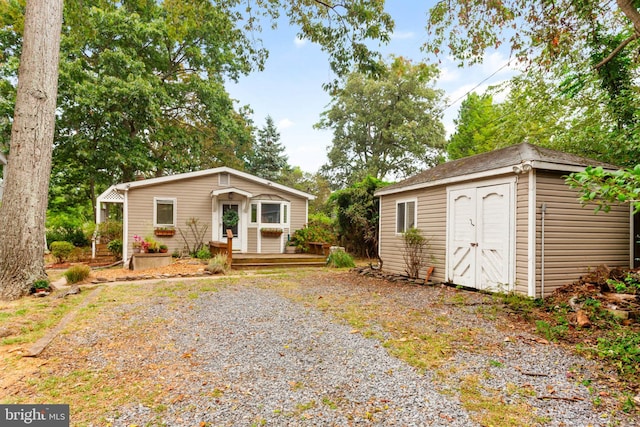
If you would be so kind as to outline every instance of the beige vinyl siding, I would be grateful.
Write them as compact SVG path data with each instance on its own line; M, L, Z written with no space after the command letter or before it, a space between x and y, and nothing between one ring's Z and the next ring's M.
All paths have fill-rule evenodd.
M396 201L415 199L417 202L417 219L416 226L422 231L422 235L429 239L431 259L427 261L426 265L435 267L432 280L440 282L445 281L446 211L446 191L444 187L439 188L418 190L383 196L380 199L381 216L380 233L380 255L383 261L383 270L388 273L405 274L406 267L403 257L404 249L401 235L396 235ZM421 270L420 277L424 277L426 268Z
M213 216L211 191L232 187L251 193L254 197L261 194L277 195L290 202L289 219L292 230L303 227L306 221L306 198L230 174L230 180L229 185L219 186L218 174L210 175L172 181L130 189L128 193L129 231L128 229L129 254L132 249L131 244L133 235L153 236L153 210L154 198L176 198L177 227L190 236L187 232L186 221L194 217L199 219L199 225L208 227L204 239L205 243L212 239L214 227L219 227L219 213L217 207L215 213L215 223L211 224ZM173 237L158 237L157 240L168 245L170 252L183 249L185 242L178 231ZM247 235L249 249L253 243L253 250L257 251L256 240L257 228L249 228ZM233 201L243 201L247 203L247 210L250 202L240 195L236 194ZM223 194L216 202L228 198ZM189 245L193 245L193 237Z
M279 237L261 237L261 253L281 253L282 251L281 246L282 248L282 240L287 238L284 234Z
M247 247L247 252L250 253L257 253L258 251L258 240L257 236L259 232L258 228L254 226L249 226L247 233L248 242Z
M528 234L529 230L528 226L529 190L529 182L530 184L529 174L522 174L518 176L516 185L515 206L515 236L516 240L515 245L515 291L524 295L528 295Z
M184 240L178 230L172 237L154 237L154 198L176 198L175 212L176 216L176 227L182 230L189 239L189 245L193 250L194 240L191 233L187 231L186 221L192 218L197 218L200 229L206 226L207 230L204 239L205 243L211 240L211 198L209 194L212 190L204 179L189 179L151 186L133 189L128 192L128 220L129 252L131 252L131 244L133 235L139 235L143 237L150 236L169 247L169 253L186 249Z
M541 205L546 202L544 248L545 246L544 275L545 295L549 294L559 287L571 283L590 270L602 264L610 266L629 266L630 260L629 249L630 245L629 206L614 206L609 213L602 212L595 214L593 205L582 207L578 200L578 192L566 186L561 174L547 171L538 171L536 184L537 214L536 276L537 296L541 291L542 266Z

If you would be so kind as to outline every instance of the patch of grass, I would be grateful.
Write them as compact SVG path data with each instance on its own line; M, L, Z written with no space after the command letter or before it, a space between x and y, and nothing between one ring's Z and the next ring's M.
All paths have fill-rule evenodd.
M536 328L537 332L543 336L549 341L556 341L560 338L564 336L568 330L568 326L565 324L561 324L553 326L549 322L541 320L535 320Z
M332 410L334 410L338 409L338 405L328 397L323 397L322 400L322 404Z
M487 426L518 427L528 425L534 425L539 421L534 418L532 408L524 403L514 404L510 404L504 403L500 397L501 392L497 390L492 390L481 386L480 379L476 376L472 375L464 378L460 385L460 399L464 408L472 412L471 418L482 425Z
M502 367L504 366L503 363L500 362L495 360L489 360L489 365L493 367L503 368Z
M313 408L317 406L315 399L305 403L298 403L296 406L296 411L301 413Z
M327 261L327 266L335 268L351 268L356 267L352 256L346 252L342 250L335 250L328 256Z
M620 377L626 381L637 384L640 383L640 332L628 330L623 328L616 328L606 336L598 338L596 346L589 346L579 345L578 349L583 352L596 357L601 360L605 361L616 369Z
M61 318L82 301L86 295L70 295L66 298L48 298L44 299L31 297L26 297L16 301L5 303L0 303L0 327L4 327L10 330L15 330L19 333L4 338L0 341L0 345L6 345L30 343L34 342L44 335L45 331L59 322Z

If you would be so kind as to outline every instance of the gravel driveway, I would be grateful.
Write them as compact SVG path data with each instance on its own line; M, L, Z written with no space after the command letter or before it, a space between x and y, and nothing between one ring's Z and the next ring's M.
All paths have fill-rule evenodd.
M442 291L425 287L387 284L379 280L359 278L367 284L354 287L351 274L319 273L285 279L290 283L299 281L294 291L282 292L279 278L246 278L220 282L214 291L194 292L195 287L162 295L151 292L145 300L113 305L111 314L90 329L59 339L50 354L87 348L84 369L100 370L112 366L123 372L137 365L146 373L143 383L164 390L161 404L133 400L117 405L92 425L243 426L257 425L280 426L386 425L401 426L474 426L481 408L461 404L459 391L467 378L475 378L482 384L480 394L514 410L534 412L537 425L574 426L637 425L638 420L596 410L593 404L595 391L576 379L582 369L593 367L590 362L572 355L555 345L539 343L524 331L506 333L478 314L477 308L484 297L473 293L470 305L449 307L450 327L466 323L486 331L474 341L479 349L461 347L436 371L418 370L390 354L379 338L367 338L358 330L317 307L312 301L327 295L373 294L385 304L398 304L394 309L417 309L437 305L441 310L443 293L462 292L451 288ZM373 325L384 337L390 334L380 325ZM149 332L146 323L157 323L158 328ZM112 350L115 340L123 346Z

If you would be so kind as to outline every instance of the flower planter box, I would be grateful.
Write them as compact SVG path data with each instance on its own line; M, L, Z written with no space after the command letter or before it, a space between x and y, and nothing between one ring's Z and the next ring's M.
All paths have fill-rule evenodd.
M283 233L283 231L281 230L261 230L261 236L264 237L280 237Z
M173 229L167 229L165 230L161 229L157 229L153 231L156 236L162 236L167 237L176 235L175 234L175 230Z

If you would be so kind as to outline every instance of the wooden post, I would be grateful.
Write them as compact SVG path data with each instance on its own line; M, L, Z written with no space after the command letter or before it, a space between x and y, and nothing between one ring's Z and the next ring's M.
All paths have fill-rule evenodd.
M226 231L227 237L227 264L230 268L232 264L232 245L233 233L231 229L227 229Z

